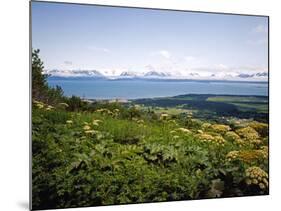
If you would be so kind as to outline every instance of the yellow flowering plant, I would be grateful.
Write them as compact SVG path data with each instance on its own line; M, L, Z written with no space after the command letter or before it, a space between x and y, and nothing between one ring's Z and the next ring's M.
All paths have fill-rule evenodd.
M267 190L269 185L268 178L269 180L268 174L263 170L260 167L254 166L246 169L245 174L246 177L245 182L248 186L253 185L258 187L262 190Z

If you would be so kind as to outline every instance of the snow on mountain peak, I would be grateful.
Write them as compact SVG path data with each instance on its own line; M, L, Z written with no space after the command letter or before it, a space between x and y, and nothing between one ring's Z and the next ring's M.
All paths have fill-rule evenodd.
M268 73L264 71L265 72L241 72L243 71L236 72L220 71L216 72L198 71L192 71L170 72L159 71L153 70L149 70L142 72L123 70L119 69L109 70L60 70L55 69L51 70L45 70L44 73L52 76L65 77L91 77L100 78L117 79L126 78L130 79L131 78L162 79L183 79L206 80L251 80L264 81L268 79Z

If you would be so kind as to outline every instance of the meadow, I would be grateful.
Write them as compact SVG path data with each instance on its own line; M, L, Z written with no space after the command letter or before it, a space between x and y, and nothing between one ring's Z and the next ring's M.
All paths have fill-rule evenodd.
M33 209L40 209L135 203L227 197L268 194L268 124L250 119L244 119L225 117L223 123L219 122L220 118L213 120L195 118L190 110L146 106L133 103L127 104L103 102L89 103L83 102L83 109L76 109L69 103L60 103L53 105L34 100L32 106L32 173ZM220 100L220 98L207 98L211 100Z

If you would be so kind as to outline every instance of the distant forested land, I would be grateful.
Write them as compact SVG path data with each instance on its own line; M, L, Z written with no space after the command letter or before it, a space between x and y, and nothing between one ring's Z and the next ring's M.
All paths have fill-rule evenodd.
M202 94L189 94L185 95L181 95L173 97L152 98L142 99L133 100L134 103L141 104L145 106L160 107L168 108L175 107L197 111L193 113L199 118L216 118L216 116L234 117L241 118L252 118L259 121L266 122L268 121L268 96L256 96L234 95L224 95Z

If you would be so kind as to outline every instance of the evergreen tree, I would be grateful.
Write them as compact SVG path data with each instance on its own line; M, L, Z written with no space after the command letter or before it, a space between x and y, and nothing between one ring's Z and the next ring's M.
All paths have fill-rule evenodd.
M56 103L64 101L63 92L62 88L58 86L54 88L49 87L47 83L47 79L48 75L47 74L43 74L44 67L43 62L40 58L39 55L40 50L35 48L32 52L32 96L33 100L36 100L44 102L50 104L56 104Z
M46 80L47 79L47 75L45 75L42 73L44 68L43 63L39 57L39 54L40 50L38 49L34 49L32 53L32 95L33 99L43 101L44 99L44 93L46 93L47 88L48 88Z

